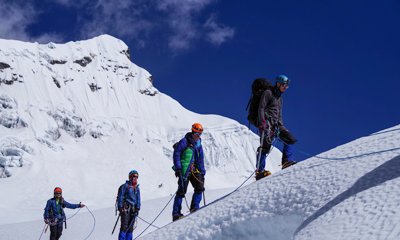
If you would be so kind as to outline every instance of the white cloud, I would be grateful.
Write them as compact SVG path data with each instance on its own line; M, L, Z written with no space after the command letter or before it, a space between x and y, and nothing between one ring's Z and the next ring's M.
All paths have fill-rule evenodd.
M202 14L207 6L218 0L111 0L83 0L79 1L71 0L53 0L54 3L86 13L78 15L75 25L79 27L80 38L88 38L106 33L121 38L126 38L137 41L137 47L146 47L148 39L163 41L174 51L190 49L196 41L205 40L218 46L230 39L234 36L234 29L217 22L213 15L204 23ZM43 43L51 41L58 42L63 41L63 35L54 33L45 33L34 38L27 30L28 27L39 18L39 9L34 9L33 0L17 1L0 0L0 37L28 41L37 41Z
M173 50L183 50L190 49L195 41L204 39L218 46L233 36L234 29L218 24L214 18L212 23L206 24L207 29L204 28L204 23L200 22L199 17L204 8L216 0L138 0L134 1L128 0L99 0L86 5L89 14L92 18L91 20L81 19L82 27L81 35L86 38L106 33L120 37L127 37L138 41L138 46L143 47L148 37L162 32L162 37L167 38L169 47ZM57 0L58 2L68 6L77 6L75 2L70 0ZM88 0L84 0L80 5L85 5Z
M44 43L54 42L55 43L63 43L64 41L64 36L60 34L54 33L45 33L35 37L31 37L30 36L29 41L33 42Z
M180 50L189 49L190 47L191 42L198 37L198 30L194 27L194 23L193 22L189 20L183 21L183 19L179 18L177 19L171 19L169 22L170 27L172 32L172 35L170 35L168 44L170 48L177 50Z
M209 18L205 24L205 28L209 30L207 34L207 40L213 44L218 46L230 39L234 37L235 31L233 28L224 26L224 25L217 23L214 16L213 16Z
M184 15L190 14L192 12L198 12L211 3L216 0L184 0L186 1L178 0L159 0L161 1L157 1L157 7L162 10L172 10L177 13Z
M83 26L80 34L85 37L91 37L106 33L122 37L127 37L133 39L137 39L139 45L143 45L143 40L140 39L140 36L145 35L153 28L153 23L148 19L146 19L145 13L147 9L147 5L144 0L136 1L125 0L113 1L106 1L100 0L95 4L88 8L88 10L92 18L91 20L83 19L79 19Z
M0 3L0 37L7 39L16 39L26 41L30 39L30 38L26 31L26 27L32 22L36 15L32 6L28 3L23 7L17 3L8 2L1 0Z
M182 50L190 48L192 43L196 40L204 38L213 44L218 46L234 37L235 30L232 28L219 23L214 16L209 17L205 24L200 24L199 19L200 13L209 5L216 0L189 0L185 1L177 0L162 0L158 2L158 8L166 13L168 17L168 23L173 34L169 38L169 46L173 49L178 50Z
M67 7L81 7L91 2L95 2L92 0L78 0L80 1L74 0L51 0L54 2Z
M36 21L38 12L34 7L29 1L24 2L20 1L14 1L12 2L4 0L0 0L0 38L43 43L47 43L51 41L56 42L61 42L63 38L60 34L51 33L47 33L37 36L31 36L27 31L28 26Z

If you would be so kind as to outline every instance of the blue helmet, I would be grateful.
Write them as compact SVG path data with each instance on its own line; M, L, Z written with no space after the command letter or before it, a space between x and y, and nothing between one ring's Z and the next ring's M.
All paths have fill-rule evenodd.
M278 75L276 78L276 83L280 83L284 84L289 85L290 81L287 76L283 75Z
M138 177L138 174L139 176L138 171L134 170L131 170L129 173L128 178L129 176L129 180L130 179L132 175L136 174Z

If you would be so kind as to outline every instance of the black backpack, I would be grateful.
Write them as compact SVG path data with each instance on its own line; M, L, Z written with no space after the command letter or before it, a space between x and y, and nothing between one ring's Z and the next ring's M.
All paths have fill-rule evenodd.
M123 187L125 183L119 186L121 187L118 188L117 197L116 195L115 210L115 215L117 215L118 207L118 200L119 200L118 198L122 190L122 186Z
M246 109L248 112L247 120L253 125L257 127L259 126L258 119L258 110L259 104L261 97L265 90L274 88L273 87L273 86L267 79L263 78L258 78L253 81L251 88L252 88L252 94L247 106Z

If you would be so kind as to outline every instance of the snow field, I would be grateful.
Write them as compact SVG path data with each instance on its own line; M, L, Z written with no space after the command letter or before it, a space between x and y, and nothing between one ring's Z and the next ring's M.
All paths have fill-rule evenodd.
M249 185L222 200L210 205L198 212L145 236L145 239L252 239L263 236L267 239L323 239L398 239L400 235L399 227L400 219L400 147L400 132L393 131L388 133L368 136L336 148L323 154L322 157L331 156L343 158L343 160L326 160L311 158L292 167L276 173L271 176ZM358 158L354 155L363 155Z

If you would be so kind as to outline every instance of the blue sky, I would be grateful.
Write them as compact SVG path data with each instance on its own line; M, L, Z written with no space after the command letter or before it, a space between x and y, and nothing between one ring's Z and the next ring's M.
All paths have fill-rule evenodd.
M151 72L157 88L177 100L188 109L201 113L227 116L247 125L245 108L250 95L250 84L257 76L272 79L279 74L285 74L293 81L284 97L284 123L299 139L297 149L312 154L316 154L352 140L400 123L399 99L400 83L400 2L396 0L378 1L315 1L307 0L303 1L175 0L110 0L106 1L84 0L36 0L0 0L0 38L45 42L62 42L83 39L106 33L122 39L131 49L133 61ZM297 158L303 159L307 157L298 153Z

